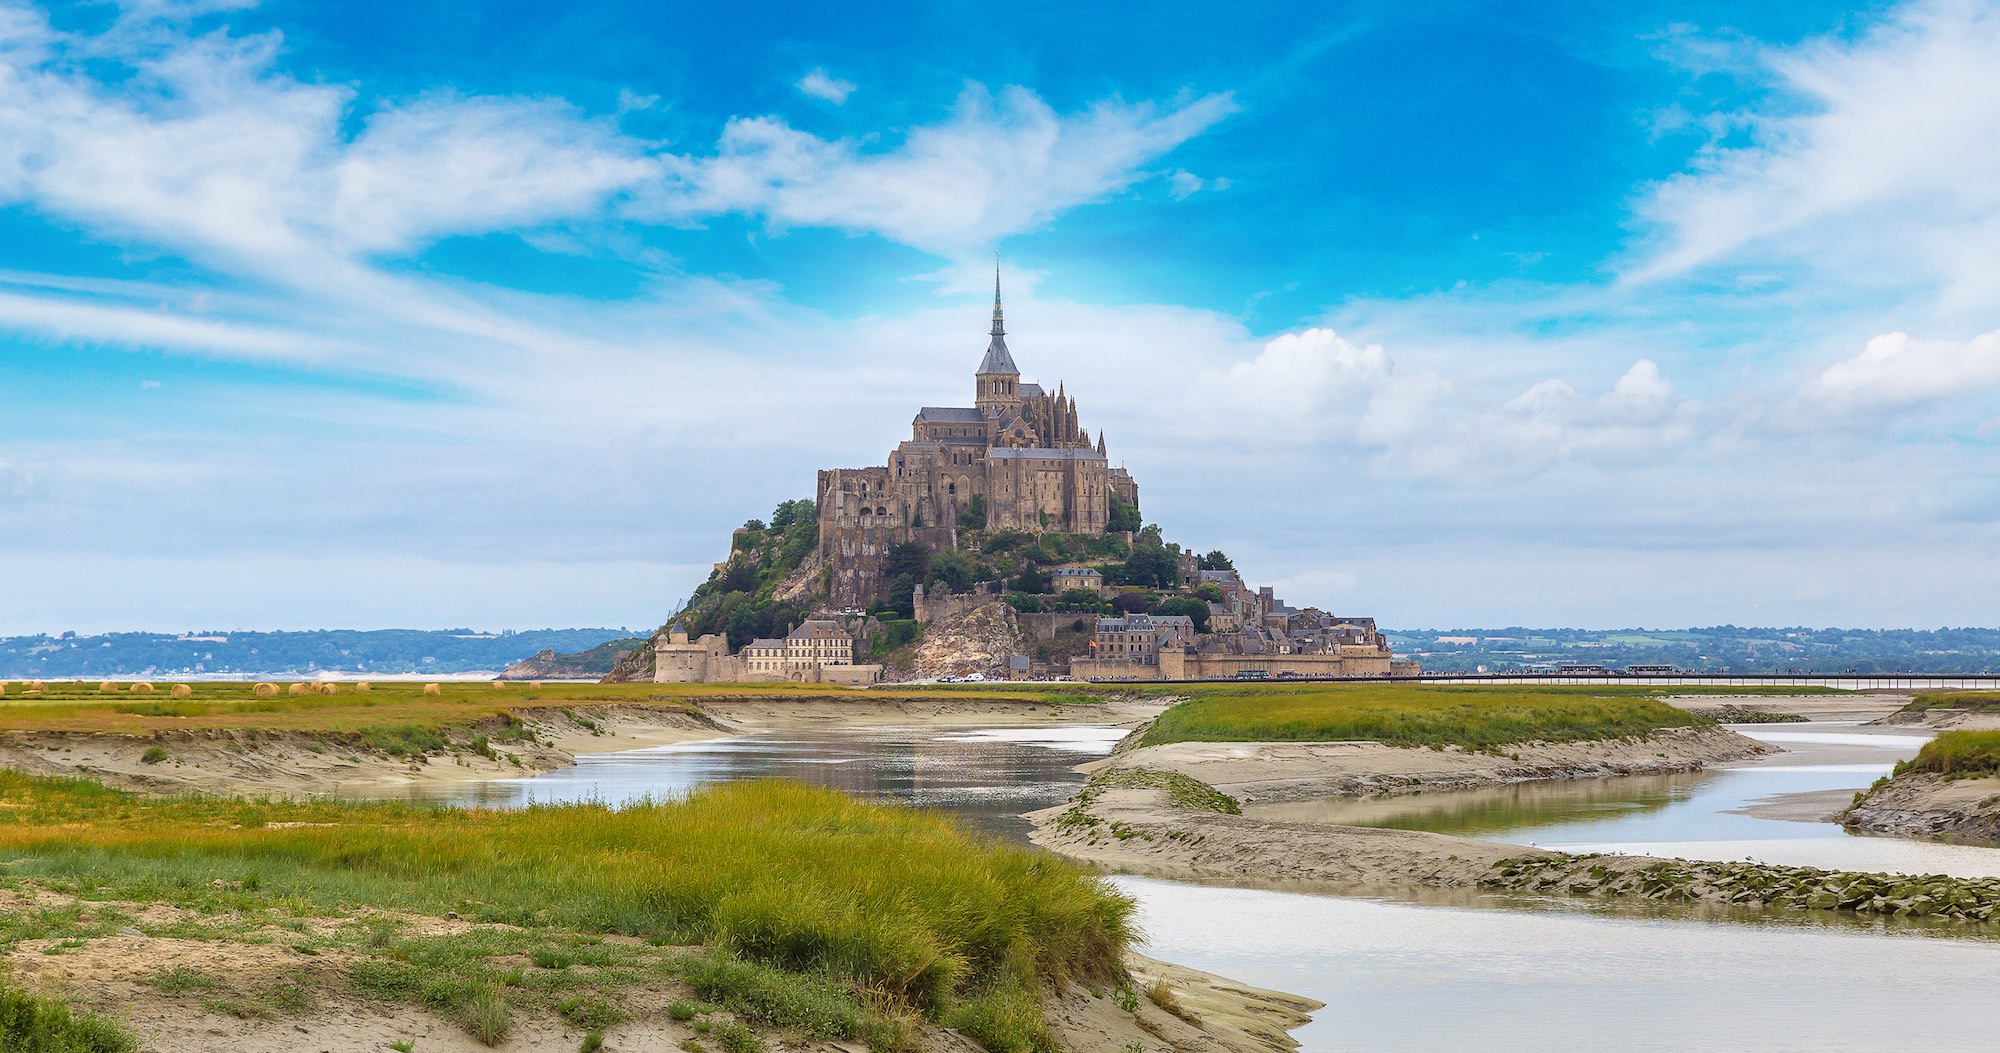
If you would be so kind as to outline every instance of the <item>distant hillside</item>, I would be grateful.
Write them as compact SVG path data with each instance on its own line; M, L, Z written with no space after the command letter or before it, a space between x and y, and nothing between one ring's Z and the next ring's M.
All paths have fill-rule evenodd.
M629 635L627 629L585 628L480 633L469 630L325 630L294 632L200 632L183 634L121 633L86 636L74 634L0 637L0 679L57 679L126 676L221 675L252 676L307 676L324 671L386 675L407 673L438 674L497 671L543 651L582 652Z
M1573 663L1619 667L1635 664L1670 665L1681 670L1724 673L1849 672L1866 674L1913 671L1969 673L2000 673L2000 628L1945 628L1933 630L1880 630L1740 627L1724 626L1675 630L1601 630L1506 628L1498 629L1384 630L1396 654L1417 658L1428 672L1517 671Z
M503 678L519 680L563 679L596 679L610 673L619 659L648 643L647 637L622 637L601 644L589 650L573 654L561 654L552 648L547 648L526 659L509 665L501 674Z

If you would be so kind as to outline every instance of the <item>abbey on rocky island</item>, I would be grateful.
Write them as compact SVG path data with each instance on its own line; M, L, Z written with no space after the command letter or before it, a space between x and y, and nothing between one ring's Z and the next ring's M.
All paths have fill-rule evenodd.
M883 466L821 470L817 487L821 556L833 604L865 604L878 595L890 546L914 540L936 550L953 546L962 516L977 521L978 529L1101 535L1113 526L1114 513L1121 504L1136 518L1138 488L1126 469L1110 467L1101 430L1095 442L1080 424L1076 403L1060 386L1053 394L1032 383L1024 384L1006 343L998 273L989 343L975 374L974 404L969 407L923 407L912 420L912 437L896 446Z

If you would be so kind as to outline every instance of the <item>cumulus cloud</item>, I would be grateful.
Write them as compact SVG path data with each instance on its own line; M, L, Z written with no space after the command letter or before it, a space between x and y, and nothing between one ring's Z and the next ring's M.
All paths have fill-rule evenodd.
M1911 409L1961 395L1976 393L2000 384L2000 330L1962 342L1917 340L1902 332L1887 333L1870 340L1860 354L1828 366L1804 386L1797 399L1804 408L1849 413Z
M810 97L817 98L837 106L843 105L856 88L854 83L830 76L823 68L815 68L799 80L796 85L800 92Z
M1723 261L1770 259L1807 266L1823 276L1861 285L1892 283L1920 275L1944 288L1948 298L1991 306L2000 287L2000 135L2000 7L1968 0L1924 0L1896 8L1865 32L1761 52L1773 90L1770 106L1741 116L1751 144L1710 146L1691 169L1652 188L1637 210L1654 234L1629 271L1635 279L1657 279Z

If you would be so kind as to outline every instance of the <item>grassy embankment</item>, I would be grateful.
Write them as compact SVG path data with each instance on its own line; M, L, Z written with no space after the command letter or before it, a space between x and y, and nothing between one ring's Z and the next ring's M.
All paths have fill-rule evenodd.
M1053 689L1002 685L916 690L849 689L825 685L771 684L546 684L443 682L428 694L424 684L409 682L371 683L365 692L352 683L329 681L315 690L293 693L290 684L271 685L277 693L260 696L252 683L194 683L187 697L172 697L170 682L156 682L144 693L127 683L48 682L40 691L23 682L0 683L0 731L95 733L146 735L164 731L233 730L351 734L373 729L411 729L432 732L503 721L520 711L561 709L586 713L594 707L633 706L698 711L705 701L828 700L853 703L934 701L1088 703L1103 699L1072 687Z
M1910 702L1903 707L1903 712L1919 712L1931 710L1960 710L1970 712L2000 712L2000 692L1957 691L1953 692L1927 692L1915 694Z
M212 798L144 799L90 783L0 772L0 839L5 881L20 893L25 882L103 906L12 910L0 918L0 947L59 938L52 952L135 925L151 936L270 943L274 925L302 964L324 954L349 963L339 980L358 993L431 1008L491 1044L503 1039L516 1012L555 1013L596 1030L624 1017L623 996L666 981L691 985L702 1000L674 1014L718 1013L717 1041L731 1052L758 1046L732 1017L803 1036L864 1042L877 1049L908 1048L919 1018L962 1029L994 1050L1044 1050L1054 1045L1040 1017L1041 990L1053 979L1113 980L1130 931L1130 903L1069 862L981 839L935 814L859 803L830 791L774 782L713 785L679 800L610 810L594 804L493 811L324 802L253 803ZM270 1014L307 1008L309 984L215 995L210 1001ZM447 935L413 935L388 911L496 924ZM151 925L129 908L153 902L175 906L188 920ZM167 977L160 989L206 990L203 977Z
M1188 697L1156 719L1143 738L1145 746L1187 741L1377 741L1396 747L1460 747L1481 751L1529 741L1564 742L1627 738L1669 728L1705 725L1715 722L1660 701L1660 694L1745 694L1747 689L1654 688L1625 686L1353 684L1256 684L1189 687L1176 692ZM1783 689L1759 693L1817 693L1824 689Z
M1923 772L1936 774L1947 780L2000 776L2000 730L1957 730L1943 732L1922 746L1915 757L1898 763L1894 770L1896 776L1908 772Z

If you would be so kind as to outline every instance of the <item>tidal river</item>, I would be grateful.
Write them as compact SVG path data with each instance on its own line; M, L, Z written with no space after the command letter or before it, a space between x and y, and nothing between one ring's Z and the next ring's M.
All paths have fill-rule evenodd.
M1115 883L1138 901L1149 954L1260 986L1304 994L1328 1003L1296 1036L1308 1051L1367 1050L1993 1050L2000 941L1854 922L1812 923L1794 915L1747 923L1561 902L1467 900L1450 905L1217 887L1120 877ZM1922 739L1841 726L1739 727L1790 752L1749 764L1675 779L1601 780L1382 802L1282 807L1287 818L1409 826L1526 844L1916 872L2000 873L2000 850L1853 837L1812 819L1913 751ZM430 789L426 799L494 806L577 800L621 801L676 794L704 781L782 776L834 786L858 795L947 810L996 835L1020 838L1027 828L1019 813L1063 801L1082 783L1071 766L1108 752L1123 731L1100 725L941 731L917 728L775 733L582 757L575 767L522 779Z

